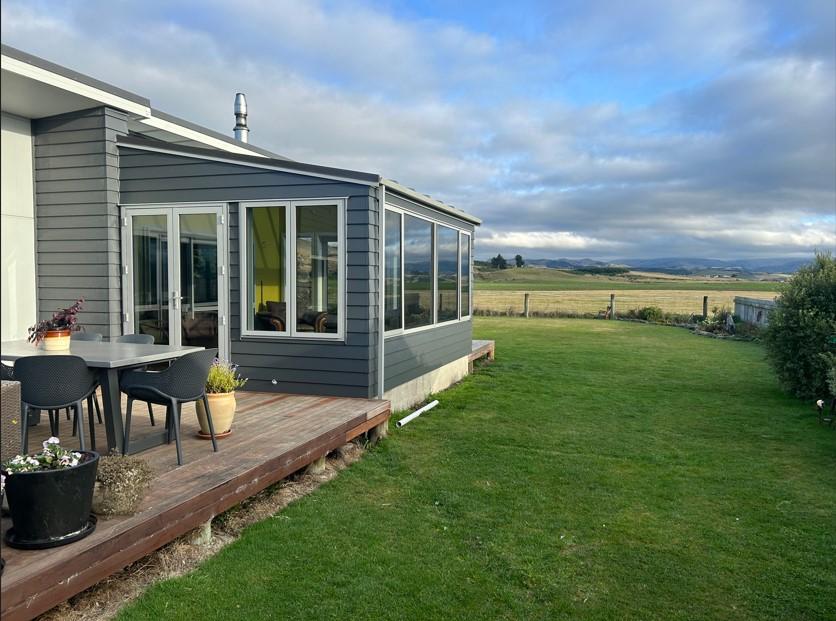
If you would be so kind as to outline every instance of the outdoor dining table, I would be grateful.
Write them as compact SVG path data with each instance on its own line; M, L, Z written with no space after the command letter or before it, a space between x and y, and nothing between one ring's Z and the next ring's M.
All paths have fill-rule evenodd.
M24 340L0 342L0 360L12 361L29 356L72 355L81 357L88 367L97 371L102 392L102 403L108 451L115 449L124 453L124 432L121 408L121 396L119 386L119 372L123 370L176 359L186 354L205 349L201 347L166 345L152 345L109 342L71 341L70 349L61 351L46 351ZM132 444L132 452L163 443L166 439L167 434L162 432Z

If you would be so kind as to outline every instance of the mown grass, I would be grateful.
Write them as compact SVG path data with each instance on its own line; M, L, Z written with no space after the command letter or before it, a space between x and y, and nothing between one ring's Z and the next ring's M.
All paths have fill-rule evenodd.
M836 619L836 431L818 425L810 407L781 394L757 344L704 339L675 328L614 322L566 320L477 319L475 337L497 340L497 361L439 396L440 406L400 430L333 481L276 516L248 529L243 537L191 575L157 585L123 612L120 619L665 619Z
M654 277L644 273L630 273L620 276L611 276L578 274L565 270L545 268L528 267L526 268L476 272L475 289L487 291L514 291L519 290L532 291L641 290L645 289L679 291L750 291L777 292L778 284L774 282L766 282L738 279L669 278L664 275Z

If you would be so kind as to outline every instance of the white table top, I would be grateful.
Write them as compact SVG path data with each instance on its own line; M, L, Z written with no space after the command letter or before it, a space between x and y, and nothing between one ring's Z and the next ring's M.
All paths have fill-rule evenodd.
M0 342L0 360L13 361L22 357L48 355L74 355L83 358L90 368L115 368L139 366L173 359L204 349L203 347L188 346L154 345L109 342L71 341L70 349L61 351L46 351L24 340Z

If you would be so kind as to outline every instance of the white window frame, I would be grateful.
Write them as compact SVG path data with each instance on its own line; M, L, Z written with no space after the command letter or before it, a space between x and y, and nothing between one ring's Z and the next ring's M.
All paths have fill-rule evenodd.
M436 299L435 303L436 307L435 316L436 322L432 325L437 326L444 326L459 322L461 321L461 309L460 305L461 293L460 284L461 286L460 269L460 237L461 229L442 223L436 222L434 228L434 282L434 286L436 293ZM438 297L439 299L438 286L438 230L439 227L444 227L457 233L456 238L457 249L456 256L456 269L457 275L456 300L457 310L455 318L442 322L438 322Z
M424 215L386 202L384 209L384 219L383 226L385 226L385 209L401 215L400 223L401 251L401 327L399 328L385 331L384 337L389 338L411 334L470 320L472 313L473 282L472 273L473 260L472 251L472 232L461 227L444 222L440 222ZM405 240L404 231L406 214L410 216L429 222L432 226L433 243L432 254L433 276L432 281L433 293L432 297L433 303L433 322L427 325L413 328L405 328L405 306L404 302L405 286ZM461 301L461 276L458 280L457 293L459 301L459 309L458 318L440 323L436 322L438 318L437 308L438 304L437 261L437 226L445 226L459 232L459 258L461 251L461 240L463 235L469 237L471 241L471 250L470 263L468 267L470 284L469 309L470 314L462 316ZM385 267L385 255L381 261ZM461 267L459 259L457 270ZM383 250L385 254L385 244Z
M325 197L312 199L247 201L239 203L239 222L240 304L241 338L245 339L343 341L345 337L346 312L346 229L345 229L347 197ZM338 276L337 280L338 318L336 333L322 333L297 331L296 285L296 219L296 208L306 206L337 206L337 214ZM247 316L249 309L247 299L250 271L248 251L247 209L255 207L285 207L286 243L287 254L285 268L284 292L286 303L286 330L281 332L276 331L254 330L247 328Z
M467 310L467 314L464 314L464 310L461 306L461 298L462 280L461 273L459 273L459 303L460 307L459 312L460 321L469 321L472 317L473 283L472 272L473 258L472 233L463 230L459 230L459 272L461 265L461 258L463 247L463 242L465 238L468 246L468 258L467 275L469 287L468 289Z

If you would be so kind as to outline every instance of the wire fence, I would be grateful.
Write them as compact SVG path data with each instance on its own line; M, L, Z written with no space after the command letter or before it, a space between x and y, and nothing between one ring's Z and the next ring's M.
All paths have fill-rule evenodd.
M658 307L665 313L684 315L702 315L705 306L709 312L715 307L726 307L733 310L735 296L774 300L775 292L745 291L656 290L614 290L534 291L481 291L477 289L474 293L474 313L478 315L526 315L526 297L529 316L545 316L588 317L606 313L613 294L617 314L652 306Z

